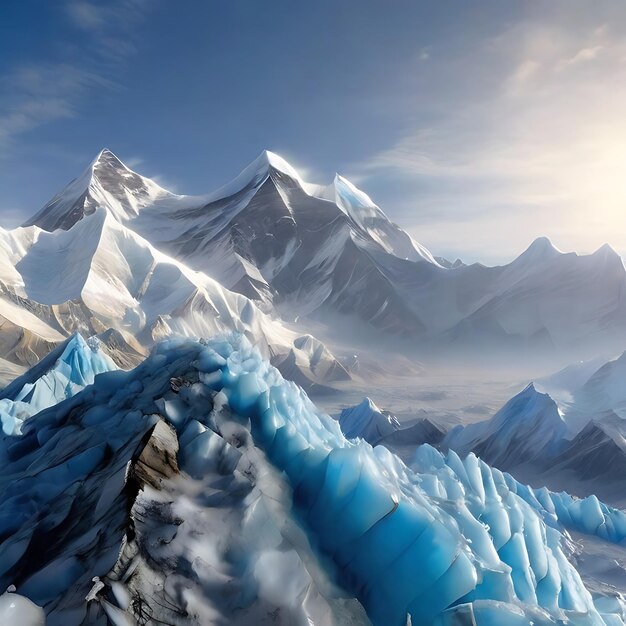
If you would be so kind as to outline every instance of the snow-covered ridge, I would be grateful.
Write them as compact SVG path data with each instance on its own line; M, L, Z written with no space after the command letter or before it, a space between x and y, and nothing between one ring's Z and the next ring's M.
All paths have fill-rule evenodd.
M345 439L336 421L318 410L297 386L286 381L243 339L208 342L173 341L160 345L150 358L134 371L103 374L87 390L27 421L22 435L4 443L0 495L11 515L0 518L0 530L6 539L0 546L0 584L18 583L18 591L45 607L50 626L81 624L88 608L83 601L95 575L104 577L117 560L127 508L123 488L126 462L135 458L138 443L161 416L179 434L181 467L200 474L222 468L223 479L212 488L218 500L227 497L229 471L243 478L260 470L267 461L284 478L275 485L272 500L282 503L273 512L284 516L284 522L263 514L255 535L264 541L278 533L269 554L266 543L253 564L240 554L249 606L271 599L275 607L299 607L299 618L322 624L346 624L335 590L322 586L314 604L300 602L319 568L336 577L345 594L356 596L374 625L404 626L408 614L415 624L446 624L469 618L478 625L570 623L574 626L623 625L620 597L594 598L569 560L565 526L603 541L621 541L626 535L626 514L605 506L593 498L582 501L526 487L470 455L463 461L453 452L445 456L428 446L421 446L409 467L384 448ZM184 611L189 624L202 624L211 610L228 620L228 604L217 603L230 579L216 579L200 561L213 558L210 550L197 564L187 581L178 581L194 594L173 596L168 610ZM170 536L172 559L183 548L192 514L189 507ZM32 535L49 539L70 508L74 511L61 538L43 551L27 541ZM132 619L137 603L130 602L121 580L115 615ZM305 561L311 557L293 523L301 519L301 530L324 554L323 562ZM283 594L273 593L268 576L282 582ZM325 606L326 617L317 622L310 609ZM102 547L93 542L94 529L100 529ZM280 534L287 526L294 532L289 540ZM287 585L297 575L303 584ZM143 604L155 610L148 594Z
M268 310L275 295L297 303L300 314L321 309L346 310L348 302L356 303L355 312L361 317L387 327L398 325L398 310L387 314L385 309L403 305L391 305L392 300L399 300L391 282L380 273L373 253L437 265L432 255L388 219L369 197L344 178L336 176L331 194L319 192L319 188L304 181L293 167L278 155L265 151L227 185L208 195L200 197L173 195L131 171L108 151L103 151L83 176L71 184L28 222L49 231L71 228L81 220L91 218L98 207L160 249L194 269L208 274L225 286L260 302ZM341 288L342 275L351 276L359 292L356 298ZM366 302L374 297L373 306Z
M316 351L301 350L295 343L301 335L283 326L279 320L261 311L256 304L244 296L230 291L208 276L167 255L118 220L105 207L97 207L92 214L78 221L68 230L59 229L51 232L32 226L2 232L3 247L0 251L0 313L16 324L29 328L36 339L35 354L40 357L73 332L78 331L88 336L98 335L107 340L118 334L113 354L118 353L118 363L134 362L156 341L174 334L196 337L209 336L219 332L238 331L250 336L264 352L278 363L293 355L293 362L284 364L304 386L333 384L342 369L346 380L350 378L326 347L316 340ZM17 363L24 364L20 354L10 355Z

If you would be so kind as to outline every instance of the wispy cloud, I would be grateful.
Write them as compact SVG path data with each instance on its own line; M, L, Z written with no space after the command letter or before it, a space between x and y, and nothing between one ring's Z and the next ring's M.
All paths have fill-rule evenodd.
M95 89L113 89L118 87L116 73L134 52L134 48L128 41L130 32L142 18L147 7L147 0L113 0L107 4L72 0L60 6L71 26L87 35L85 46L69 46L70 53L59 54L57 61L53 58L28 60L14 67L0 78L3 95L0 105L0 156L5 156L20 136L51 122L74 117L78 114L87 96Z
M95 87L108 88L112 84L110 80L87 69L64 63L34 63L16 68L10 73L0 78L0 83L3 87L3 93L8 94L2 101L0 108L0 152L9 147L15 138L44 124L59 119L72 117L76 114L80 99L88 90Z
M98 30L105 24L105 16L106 6L99 6L87 1L75 1L69 3L66 7L66 11L75 24L81 28L91 31Z
M102 60L120 63L135 52L135 47L132 42L136 26L141 22L150 6L152 0L112 0L106 3L83 0L69 0L65 7L66 13L75 26L82 30L90 36L92 43L92 52Z
M591 26L591 20L577 28L531 20L507 29L474 49L464 60L462 67L471 73L477 89L462 92L453 86L463 78L453 72L441 75L439 100L431 99L424 108L437 109L439 115L431 116L427 123L410 128L402 138L361 165L361 173L371 176L393 176L416 193L404 203L404 217L412 223L415 235L436 249L457 247L480 258L501 259L511 255L511 245L521 248L537 235L548 234L564 247L589 249L615 239L620 229L626 230L626 117L626 41L606 24ZM467 241L470 231L477 236L477 245ZM429 96L417 95L416 103L423 105Z

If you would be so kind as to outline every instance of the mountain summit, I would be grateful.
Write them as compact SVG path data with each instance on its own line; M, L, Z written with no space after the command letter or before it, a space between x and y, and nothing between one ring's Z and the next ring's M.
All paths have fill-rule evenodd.
M80 220L94 213L97 207L104 207L117 220L124 223L137 217L141 209L163 199L175 197L171 193L165 190L153 181L136 173L126 166L109 149L102 149L82 175L72 181L34 216L26 222L24 226L36 225L50 232L59 229L67 230Z

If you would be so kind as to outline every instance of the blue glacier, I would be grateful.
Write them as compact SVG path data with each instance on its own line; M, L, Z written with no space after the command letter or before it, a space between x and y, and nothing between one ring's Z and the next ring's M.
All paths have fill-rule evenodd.
M18 592L46 609L49 625L89 624L84 601L96 576L105 576L115 565L125 533L127 465L137 456L155 423L162 419L178 433L180 467L188 476L198 478L219 464L231 474L242 449L251 458L263 458L285 487L274 498L286 503L287 515L303 530L320 567L346 593L359 601L374 626L434 625L472 624L483 626L568 624L578 626L625 624L622 597L593 597L570 559L568 529L609 542L621 542L626 536L626 516L591 497L584 500L525 486L470 454L463 460L451 450L445 455L428 445L419 446L408 465L384 447L345 438L337 421L319 410L299 387L287 381L241 336L203 342L173 339L157 346L149 358L133 371L104 373L81 392L25 421L1 450L0 495L0 586L16 585ZM249 570L250 589L271 577L277 559L263 552ZM80 360L70 361L70 369L83 367ZM225 482L222 478L211 485L212 492Z
M19 433L23 421L33 415L74 395L87 386L93 383L96 375L118 369L112 359L104 353L97 338L93 337L86 341L80 334L75 333L24 375L17 378L0 393L0 417L3 432L8 435Z

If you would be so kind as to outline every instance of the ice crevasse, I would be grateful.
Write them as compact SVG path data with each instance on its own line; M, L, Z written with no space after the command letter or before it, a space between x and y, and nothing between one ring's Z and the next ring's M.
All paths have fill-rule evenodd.
M95 406L84 415L85 422L105 421L126 393L150 403L157 393L141 384L151 372L195 376L190 389L211 391L250 431L253 443L286 478L298 519L324 562L331 560L340 585L361 602L374 626L405 626L409 617L414 625L450 626L465 623L486 626L569 624L575 626L624 625L623 607L619 598L597 604L568 557L566 527L610 541L621 541L626 535L626 515L591 498L583 501L544 490L532 490L470 455L462 461L453 451L443 455L428 445L420 446L409 466L382 446L373 448L365 441L345 439L336 420L318 410L299 386L284 380L242 336L200 343L188 340L172 340L159 345L147 361L131 372L116 372L98 377L95 384L65 403L65 414L85 396L107 400L105 406ZM211 439L194 436L212 427L208 414L203 423L187 409L183 398L159 403L164 417L178 431L182 455L188 463L211 454ZM64 413L53 407L28 421L24 435L48 446ZM89 452L56 469L63 479L93 470L101 460L102 450L92 440ZM116 432L111 436L118 450L133 436L137 440L150 425L135 424L131 413L115 421ZM12 462L24 466L19 450L29 446L14 444L18 451L2 454ZM29 515L22 500L13 500L23 520ZM11 522L0 518L0 532L11 535ZM0 544L0 566L12 544Z

